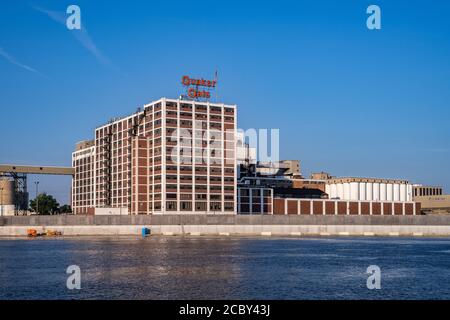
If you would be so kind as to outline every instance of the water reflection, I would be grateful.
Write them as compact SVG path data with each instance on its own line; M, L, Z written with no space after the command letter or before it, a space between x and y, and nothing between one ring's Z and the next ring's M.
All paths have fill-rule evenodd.
M153 236L145 239L132 237L88 237L72 238L0 240L0 299L337 299L450 299L450 285L446 282L450 274L450 241L446 239L404 239L320 238L284 239L195 237L157 237ZM67 277L65 270L71 264L79 265L82 272L82 291L69 291L65 286ZM379 265L382 271L382 290L371 291L366 288L366 267L371 264Z

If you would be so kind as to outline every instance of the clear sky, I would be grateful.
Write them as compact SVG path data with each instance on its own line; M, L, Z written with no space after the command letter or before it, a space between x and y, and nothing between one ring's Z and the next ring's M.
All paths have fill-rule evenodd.
M450 4L446 1L243 1L35 1L3 0L0 6L0 163L55 165L68 166L76 141L93 138L93 129L113 117L130 114L138 107L164 96L175 98L183 91L180 82L182 74L211 78L217 68L219 73L219 95L221 102L238 104L238 124L240 128L280 128L280 158L301 160L303 174L323 170L337 176L363 176L407 179L416 183L443 185L450 192ZM54 194L62 204L68 201L70 179L66 177L30 177L29 182L40 181L40 190ZM72 3L81 7L82 31L66 29L66 9ZM381 7L381 30L368 30L366 9L372 3Z

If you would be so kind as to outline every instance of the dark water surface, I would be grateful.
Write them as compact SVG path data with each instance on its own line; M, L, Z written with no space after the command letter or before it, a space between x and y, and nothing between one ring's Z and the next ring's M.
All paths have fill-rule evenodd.
M299 239L279 238L157 237L153 236L145 239L134 237L92 237L37 239L0 239L0 299L450 299L450 239L368 238L305 238ZM81 268L81 290L67 290L66 285L66 267L76 264ZM367 277L366 270L369 265L378 265L381 269L381 290L368 290L366 284Z

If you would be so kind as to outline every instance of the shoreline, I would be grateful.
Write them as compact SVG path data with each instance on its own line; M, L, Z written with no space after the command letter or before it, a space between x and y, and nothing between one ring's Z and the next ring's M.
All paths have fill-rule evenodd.
M376 237L450 237L450 226L399 225L152 225L91 225L87 226L77 225L71 226L51 225L45 226L41 225L37 226L0 226L0 237L27 237L27 229L34 229L39 233L46 233L48 230L61 232L61 236L142 236L142 228L150 228L150 236L154 235L161 236L209 236L228 237L232 236L289 237L296 237L315 236L326 237L330 236L349 237ZM60 237L58 236L45 236L48 237Z
M174 235L209 236L221 236L226 237L231 235L244 236L260 236L264 237L277 236L409 236L450 237L450 215L422 215L418 216L376 215L203 215L170 215L86 216L69 215L51 216L24 216L0 217L0 236L27 236L27 229L36 229L37 233L44 233L48 231L60 231L62 235L77 236L90 235L95 236L108 235L142 235L142 228L149 228L152 235L170 236Z

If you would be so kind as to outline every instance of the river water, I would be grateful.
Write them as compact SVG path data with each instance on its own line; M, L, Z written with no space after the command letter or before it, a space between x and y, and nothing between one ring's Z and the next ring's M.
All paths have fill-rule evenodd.
M144 239L137 237L97 237L18 239L0 239L0 299L450 299L450 239L442 238L429 239L425 238L298 238L194 237L162 237L152 236ZM69 290L66 286L67 275L66 270L69 265L78 265L81 271L81 290ZM369 276L366 272L369 265L379 266L381 273L381 289L368 290L366 282Z

